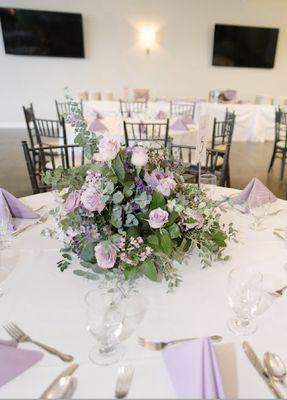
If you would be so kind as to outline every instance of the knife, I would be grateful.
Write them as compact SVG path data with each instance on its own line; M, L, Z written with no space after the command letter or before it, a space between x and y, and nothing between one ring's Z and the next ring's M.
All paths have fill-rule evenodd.
M40 397L39 399L50 399L55 398L54 396L57 389L57 386L62 378L66 378L71 377L71 376L78 367L78 364L72 364L67 368L58 376L55 379L48 387ZM70 383L68 382L67 382L68 384Z
M262 364L254 351L250 345L247 341L244 341L242 345L243 348L249 360L264 380L271 390L276 397L280 399L284 399L285 398L275 384L272 378L268 375L264 369Z

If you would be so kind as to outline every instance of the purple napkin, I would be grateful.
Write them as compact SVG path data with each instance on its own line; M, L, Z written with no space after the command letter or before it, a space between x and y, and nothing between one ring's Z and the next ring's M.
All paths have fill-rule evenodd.
M17 348L17 343L13 341L6 341L0 340L0 387L13 379L31 367L43 358L43 353L36 351L24 350Z
M98 131L102 132L104 131L108 131L107 127L97 118L95 118L90 124L88 128L89 131L93 132Z
M93 109L90 114L92 116L98 119L102 119L104 118L102 114L101 114L95 109Z
M261 192L265 192L269 194L269 201L274 203L277 199L273 194L258 178L254 177L242 191L241 193L231 199L233 205L237 206L240 210L246 213L250 212L249 211L248 203L248 199L251 193Z
M168 115L163 111L161 110L157 113L156 118L157 119L167 119Z
M179 131L187 131L189 130L185 123L182 119L183 118L177 118L175 122L171 125L170 129L172 130Z
M192 116L190 115L184 115L182 118L182 120L186 125L191 124L194 122Z
M12 228L10 229L13 230L14 226L13 222L12 217L32 219L40 217L40 216L25 205L18 199L10 193L4 189L0 187L0 220Z
M224 393L220 373L215 353L209 338L200 338L179 345L168 347L162 351L163 358L165 363L172 383L178 398L201 399L224 399Z

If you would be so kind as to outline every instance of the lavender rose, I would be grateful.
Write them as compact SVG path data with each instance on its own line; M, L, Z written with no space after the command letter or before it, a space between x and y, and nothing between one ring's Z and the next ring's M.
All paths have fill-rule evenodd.
M161 179L156 187L156 190L165 196L169 196L171 192L171 190L174 190L176 186L176 181L173 179L169 177L166 177L168 178Z
M89 187L82 193L81 197L81 201L83 205L87 210L92 211L98 211L99 213L104 209L105 205L102 201L101 196L96 190L94 187Z
M169 216L168 212L161 209L162 208L158 208L153 210L149 213L149 220L148 220L150 227L156 229L160 228L165 225L164 224L168 222L168 218Z
M146 165L148 161L148 156L145 148L141 146L137 146L132 149L132 153L131 162L132 164L138 167L142 167Z
M117 255L117 253L114 245L107 241L102 241L104 242L100 242L96 247L95 245L95 256L99 267L105 269L109 269L113 267L115 263Z
M66 200L64 207L64 211L68 213L70 213L72 212L79 206L81 197L81 192L77 190L74 191L70 193L69 194Z
M103 137L105 138L100 139L98 147L99 152L94 155L93 157L96 161L100 161L104 162L106 161L110 161L116 158L117 155L119 150L119 145L118 141L112 138L107 137Z

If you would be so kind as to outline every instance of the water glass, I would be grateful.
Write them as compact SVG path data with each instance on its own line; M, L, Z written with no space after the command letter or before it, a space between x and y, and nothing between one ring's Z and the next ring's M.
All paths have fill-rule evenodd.
M96 344L90 353L89 357L92 362L99 365L110 365L117 362L123 357L124 351L123 347L120 344L120 337L123 331L124 315L119 306L120 300L120 296L114 293L103 293L97 289L94 289L87 293L85 297L85 301L87 308L87 329L92 335L96 341Z
M248 205L249 209L254 221L253 222L250 226L251 228L252 229L257 231L266 229L265 224L264 226L263 221L267 214L270 206L270 196L268 192L263 191L259 191L257 192L251 193L248 199Z
M228 321L228 328L234 333L238 335L249 335L255 332L257 328L257 325L253 318L258 308L261 298L262 274L251 269L242 267L243 268L236 268L230 271L228 279L227 292L228 301L230 306L236 315Z
M201 187L207 190L208 192L209 197L211 197L213 196L215 192L215 188L217 184L217 178L215 174L207 173L200 175L199 179L199 183Z

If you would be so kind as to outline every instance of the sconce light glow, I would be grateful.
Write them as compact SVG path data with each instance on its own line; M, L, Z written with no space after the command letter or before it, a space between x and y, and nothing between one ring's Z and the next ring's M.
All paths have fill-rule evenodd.
M146 49L147 54L149 54L150 50L154 45L156 41L156 31L154 27L143 27L139 29L139 37L140 45L144 48Z

